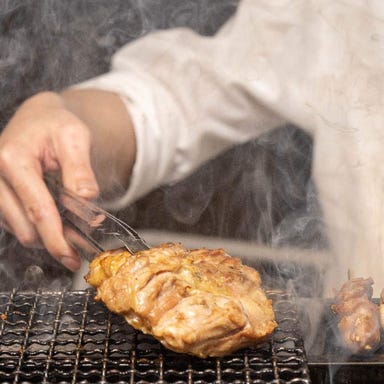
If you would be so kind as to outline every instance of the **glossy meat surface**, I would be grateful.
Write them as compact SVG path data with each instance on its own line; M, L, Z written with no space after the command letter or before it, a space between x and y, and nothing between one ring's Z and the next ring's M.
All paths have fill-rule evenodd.
M111 311L123 315L129 324L145 333L151 334L170 349L203 357L224 355L244 347L253 346L266 340L276 327L271 301L267 298L262 288L259 272L242 264L238 259L228 256L223 249L212 250L204 249L188 250L179 244L168 243L132 255L125 250L121 249L102 253L90 264L90 270L86 278L88 283L98 289L96 299L102 300Z

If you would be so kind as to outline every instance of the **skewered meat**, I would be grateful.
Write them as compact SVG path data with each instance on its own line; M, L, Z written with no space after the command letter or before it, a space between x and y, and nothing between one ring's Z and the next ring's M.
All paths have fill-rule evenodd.
M340 332L341 339L345 346L355 353L367 352L375 348L378 344L380 340L379 308L371 300L373 292L373 282L372 278L354 278L347 281L342 287L336 296L332 309L338 317L338 328Z
M384 329L384 288L381 292L380 299L379 309L380 323L382 328Z
M212 250L204 249L188 250L179 244L166 243L155 248L131 254L123 249L104 252L91 262L89 272L85 278L89 284L97 288L96 300L102 300L111 311L123 315L129 324L145 333L151 334L170 349L203 357L224 355L244 347L254 346L266 340L276 327L271 300L267 299L261 285L260 275L256 270L241 264L240 260L230 257L222 249Z

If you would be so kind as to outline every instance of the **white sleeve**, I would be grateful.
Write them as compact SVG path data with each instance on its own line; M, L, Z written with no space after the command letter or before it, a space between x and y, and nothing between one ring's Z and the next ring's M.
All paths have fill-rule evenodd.
M95 88L113 91L119 93L125 102L133 120L137 144L137 153L129 188L122 200L113 202L115 207L125 206L158 186L175 182L183 178L209 159L235 144L247 141L271 129L283 124L284 120L265 107L249 86L253 82L251 74L243 73L233 61L238 54L237 50L233 48L234 40L243 45L246 52L250 44L244 38L243 25L249 24L248 15L240 10L215 37L203 37L186 28L182 28L153 33L125 46L113 56L111 72L77 86L84 88ZM252 53L246 53L247 68L252 68Z
M119 204L126 204L163 183L169 183L184 177L203 162L232 145L251 139L287 121L296 124L314 137L314 177L331 239L341 271L347 267L355 268L361 276L375 271L382 274L384 267L384 73L384 2L380 0L243 0L234 16L213 38L199 36L186 29L180 29L154 33L124 47L113 59L111 72L81 85L85 87L101 88L118 92L126 102L135 123L138 151L130 188Z

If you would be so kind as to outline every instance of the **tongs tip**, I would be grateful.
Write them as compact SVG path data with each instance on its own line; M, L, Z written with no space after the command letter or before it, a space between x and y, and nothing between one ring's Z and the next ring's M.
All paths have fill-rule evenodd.
M131 253L150 248L146 242L142 239L136 231L123 221L91 202L75 195L63 187L57 179L53 178L47 178L47 184L57 205L60 214L64 222L68 225L98 253L106 251L112 246L116 246L116 242L123 246ZM88 260L93 259L94 255L88 255L84 255Z

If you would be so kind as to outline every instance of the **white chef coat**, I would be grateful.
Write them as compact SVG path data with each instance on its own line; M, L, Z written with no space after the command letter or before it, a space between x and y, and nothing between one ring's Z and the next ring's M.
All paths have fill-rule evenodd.
M334 270L340 284L346 279L346 268L351 268L357 276L372 275L378 285L383 272L384 228L384 2L380 0L243 0L234 16L212 37L204 37L183 28L152 33L124 47L113 56L111 72L78 85L85 88L95 88L113 91L121 95L133 119L137 143L137 154L129 189L115 205L121 208L162 184L174 182L186 176L208 159L235 144L247 141L286 122L293 123L308 132L314 139L313 174L338 267Z

